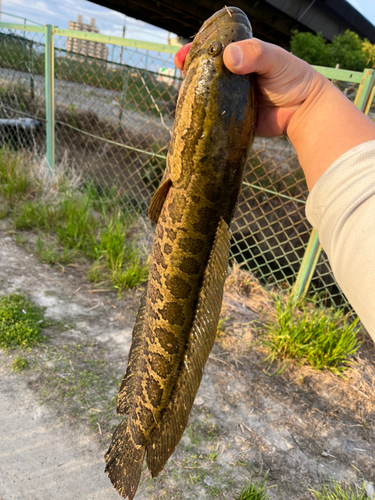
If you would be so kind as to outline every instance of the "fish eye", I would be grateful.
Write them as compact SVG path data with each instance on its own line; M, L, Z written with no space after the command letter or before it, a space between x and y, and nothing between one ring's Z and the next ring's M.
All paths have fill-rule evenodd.
M208 53L213 56L215 57L221 54L222 50L222 44L218 41L214 41L210 46L208 50Z

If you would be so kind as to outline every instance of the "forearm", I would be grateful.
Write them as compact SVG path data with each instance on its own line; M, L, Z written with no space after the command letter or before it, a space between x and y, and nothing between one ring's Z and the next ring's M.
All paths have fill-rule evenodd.
M336 87L322 77L321 81L291 118L286 131L297 152L303 171L310 191L316 182L329 166L343 154L359 144L375 139L375 124L355 107Z
M375 141L368 141L348 151L333 163L317 182L310 194L307 202L306 213L309 221L318 231L320 241L327 254L335 276L340 286L375 342L375 176Z

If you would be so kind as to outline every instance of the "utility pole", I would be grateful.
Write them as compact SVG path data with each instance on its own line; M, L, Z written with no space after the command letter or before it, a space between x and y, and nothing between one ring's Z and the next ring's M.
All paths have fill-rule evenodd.
M124 17L124 23L122 33L122 34L123 39L125 36L125 32L126 28L125 24L126 20L126 14ZM121 46L120 57L120 66L122 63L123 47L124 46ZM0 1L1 3L1 0Z

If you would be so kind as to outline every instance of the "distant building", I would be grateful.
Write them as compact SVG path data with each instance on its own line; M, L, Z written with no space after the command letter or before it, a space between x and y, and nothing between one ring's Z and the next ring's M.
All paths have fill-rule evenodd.
M174 69L170 68L160 67L159 69L158 67L158 72L157 81L160 81L166 83L166 84L171 86L176 84L177 85L179 84L179 80L175 80L177 71L175 67Z
M108 48L106 44L102 43L83 40L75 38L67 38L66 49L68 53L86 56L106 61L108 56ZM82 15L78 15L78 21L69 21L68 26L68 30L74 30L95 33L99 33L98 29L95 25L95 19L91 18L90 24L86 24L82 22ZM78 59L78 58L73 55L73 59Z
M181 47L191 42L191 39L184 38L182 37L178 37L172 38L170 37L170 33L168 33L168 43L169 45Z

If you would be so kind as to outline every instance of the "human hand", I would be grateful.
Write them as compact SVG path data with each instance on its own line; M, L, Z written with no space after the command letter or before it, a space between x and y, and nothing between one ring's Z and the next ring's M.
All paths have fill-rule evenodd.
M316 71L308 64L279 47L256 39L249 39L228 45L223 54L224 63L230 71L239 74L257 73L257 119L255 135L263 137L272 137L287 135L296 149L300 163L304 171L309 189L311 189L320 176L336 159L350 149L364 142L375 139L375 124L361 113L334 85ZM183 69L183 65L191 44L187 44L175 54L175 64L179 69Z
M265 137L272 137L288 134L288 126L295 113L308 98L316 97L328 82L308 64L279 47L254 38L230 44L226 47L223 57L225 65L233 73L241 75L251 73L257 73L257 121L255 135ZM175 56L175 64L179 69L183 69L183 65L191 44L187 44L178 51Z

